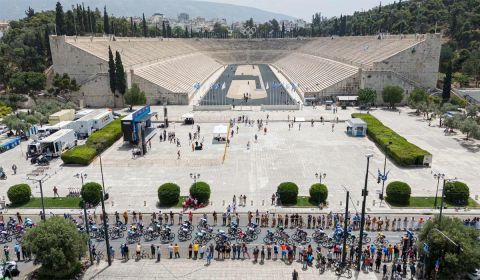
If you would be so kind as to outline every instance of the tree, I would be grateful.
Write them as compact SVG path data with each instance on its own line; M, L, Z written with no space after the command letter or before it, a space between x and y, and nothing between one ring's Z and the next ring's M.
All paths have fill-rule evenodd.
M458 279L467 272L476 270L480 265L480 242L478 242L479 232L473 228L464 226L463 221L457 218L443 216L440 224L437 216L424 224L418 237L417 248L423 248L424 244L428 244L429 250L428 255L426 255L426 271L427 279L432 279L436 261L441 259L438 274L443 279ZM460 248L454 245L451 241L455 242ZM420 255L419 260L425 257ZM444 235L438 232L439 229ZM418 251L423 253L423 249ZM450 240L444 237L447 236Z
M214 24L213 31L214 32L216 36L218 36L220 35L220 38L222 34L226 34L228 33L228 29L224 26L223 26L218 22L217 22Z
M417 105L422 102L428 103L428 96L427 92L424 89L420 88L415 88L410 94L408 98L408 102L409 104L412 108L416 108L416 104Z
M449 100L450 98L451 87L452 77L452 64L453 63L449 62L447 68L447 70L443 83L442 97L444 101L445 102Z
M109 76L110 88L112 93L115 94L116 88L116 72L115 63L112 52L110 46L109 47L109 54L108 52L109 60L108 64L109 68L109 71L108 69Z
M56 33L59 35L64 35L65 33L65 23L63 7L60 2L57 2L56 5L55 19L56 29Z
M469 140L469 137L476 135L479 135L480 131L480 128L476 121L470 118L466 118L460 125L460 127L459 127L462 132L466 134L466 140Z
M142 15L142 23L143 33L143 37L148 37L147 23L146 22L144 12Z
M286 37L285 36L285 27L284 22L282 22L281 35L282 38Z
M56 73L53 80L53 85L52 89L53 91L56 95L61 94L65 94L71 92L78 91L80 88L75 79L71 79L67 73L65 73L61 76L57 73Z
M138 105L142 105L146 104L146 99L145 92L141 91L138 86L138 85L134 83L130 89L126 92L124 96L125 104L133 106Z
M185 26L185 30L184 35L185 38L189 38L189 34L187 26Z
M162 24L162 37L165 38L167 37L167 31L165 23L165 21L163 21Z
M172 36L172 29L170 24L167 24L167 38L171 38Z
M99 202L100 204L102 193L102 186L99 184L95 182L88 182L83 185L81 189L81 196L84 202L85 202L94 206L96 206Z
M29 9L25 11L25 13L27 17L28 18L32 18L35 14L35 13L34 9L29 6L28 8Z
M367 106L368 107L375 102L377 96L377 92L374 90L370 88L366 88L364 89L360 89L358 92L358 101L359 103Z
M32 253L41 265L39 269L40 278L49 279L69 279L80 270L79 257L83 256L87 250L87 236L78 231L74 223L69 220L62 217L55 216L41 222L36 226L26 232L22 241L22 247Z
M117 50L116 52L115 59L115 71L116 75L115 80L116 84L115 87L118 92L123 95L126 91L126 80L124 67L121 58L120 54Z
M17 72L12 75L9 83L12 88L14 92L22 94L31 94L38 91L45 89L46 83L46 77L43 73L33 72Z
M109 18L106 10L106 6L104 6L104 13L103 17L104 25L103 24L104 30L104 34L110 34L110 29Z
M400 103L403 99L404 91L401 87L397 86L385 86L382 92L382 97L384 102L389 104L391 108L395 108L395 104Z

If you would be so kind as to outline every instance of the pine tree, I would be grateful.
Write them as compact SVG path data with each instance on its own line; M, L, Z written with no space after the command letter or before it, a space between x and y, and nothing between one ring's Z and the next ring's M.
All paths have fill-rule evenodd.
M63 7L60 2L57 2L56 7L55 21L56 27L56 33L59 35L64 35L65 33L65 23Z
M110 29L109 18L106 10L106 6L104 6L104 33L106 34L110 34Z
M443 101L446 102L450 99L451 86L452 76L452 65L451 60L448 64L446 72L446 75L444 79L442 95Z
M115 59L115 64L116 78L115 83L116 81L116 88L120 94L124 94L126 90L126 81L124 67L121 58L120 54L117 50L116 52Z
M143 33L143 37L147 37L148 36L147 29L147 24L146 22L144 12L142 15L142 23Z
M116 88L116 71L115 62L113 56L110 46L109 47L109 55L108 53L109 59L108 66L109 68L108 73L109 71L110 87L111 91L114 95Z
M35 14L34 8L33 10L29 5L28 11L27 9L25 12L26 16L29 18L33 17Z
M162 37L165 38L167 37L167 32L164 20L162 23Z

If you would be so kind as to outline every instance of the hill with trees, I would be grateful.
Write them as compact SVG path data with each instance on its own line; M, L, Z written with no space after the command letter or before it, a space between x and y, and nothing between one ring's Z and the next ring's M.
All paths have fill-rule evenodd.
M440 71L447 74L450 63L453 74L453 80L461 86L474 85L478 86L480 82L480 1L476 0L416 0L404 1L400 0L389 5L382 6L382 4L372 9L361 12L356 12L352 15L340 15L340 17L326 18L317 13L312 16L311 35L316 36L330 36L334 35L343 36L377 35L381 33L396 34L406 34L442 32L448 41L443 46L441 56Z

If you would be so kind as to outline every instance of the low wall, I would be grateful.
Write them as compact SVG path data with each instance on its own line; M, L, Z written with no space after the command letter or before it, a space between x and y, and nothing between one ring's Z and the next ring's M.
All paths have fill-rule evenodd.
M266 110L278 110L285 111L296 110L300 110L300 106L302 105L296 104L294 105L263 105L261 106L261 110L265 111Z
M233 106L229 105L193 105L193 111L224 111L231 110Z

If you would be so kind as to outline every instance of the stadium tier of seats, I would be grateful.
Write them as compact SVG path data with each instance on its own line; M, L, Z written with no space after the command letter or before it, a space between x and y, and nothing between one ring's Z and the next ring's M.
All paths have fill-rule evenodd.
M273 65L290 79L292 83L296 84L299 89L303 92L319 92L346 79L355 75L358 73L359 69L356 67L341 63L331 60L322 58L307 54L293 53L279 60L275 63Z
M222 66L222 65L206 55L199 53L194 53L194 54L182 56L156 63L145 67L138 68L134 70L135 75L160 86L167 90L176 93L190 93L194 91L193 85L198 82L201 83L213 73Z
M374 62L379 62L394 55L399 52L411 47L423 41L422 37L417 37L412 35L408 36L403 36L398 35L394 36L387 36L383 37L375 36L330 37L324 37L313 40L296 51L335 60L350 64L368 68L372 66Z

